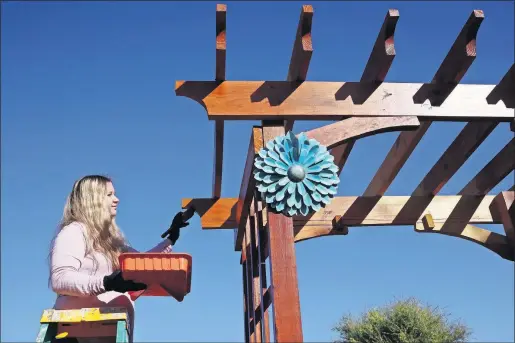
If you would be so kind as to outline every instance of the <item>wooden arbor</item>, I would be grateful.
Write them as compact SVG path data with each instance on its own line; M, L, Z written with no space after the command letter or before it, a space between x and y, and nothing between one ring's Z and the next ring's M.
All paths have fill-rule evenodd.
M514 187L493 196L487 194L515 168L515 143L513 139L488 162L484 167L458 194L450 196L437 195L441 189L496 127L503 123L510 123L511 130L515 131L515 65L497 85L473 84L458 84L475 58L476 35L484 16L481 10L473 11L430 83L393 83L383 82L395 55L394 32L400 13L396 10L388 10L360 82L305 82L312 53L311 28L313 9L308 4L302 8L286 81L225 81L226 27L226 5L216 5L216 79L212 81L176 81L176 95L192 98L204 107L210 120L215 121L215 140L213 190L210 198L182 199L183 209L193 206L200 217L203 229L235 229L235 250L240 251L243 274L245 338L247 342L270 341L268 306L273 303L273 325L275 342L303 342L294 242L329 235L346 235L350 226L412 225L417 232L431 232L462 238L481 245L507 260L514 261L515 250ZM303 133L309 139L314 139L331 154L339 174L357 139L384 132L400 131L397 139L362 196L327 197L319 188L306 188L287 206L300 208L317 197L328 199L326 206L303 215L274 212L267 202L284 204L286 200L276 194L261 192L286 174L273 175L281 161L279 141L284 134L292 129L294 120L333 120L331 124ZM468 123L412 193L405 196L384 196L386 191L433 121L458 121ZM224 120L261 120L261 125L253 127L239 196L235 198L221 198ZM276 157L266 149L277 151L279 158L270 160L269 176L255 175L259 157ZM503 224L505 236L476 226L490 223ZM268 258L271 280L266 280L266 262ZM293 182L289 170L285 182Z

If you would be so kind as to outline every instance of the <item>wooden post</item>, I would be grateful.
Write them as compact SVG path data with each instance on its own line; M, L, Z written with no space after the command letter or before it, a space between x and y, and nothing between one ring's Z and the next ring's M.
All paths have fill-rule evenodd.
M274 338L276 342L303 342L303 338L298 287L297 270L294 242L293 225L293 221L291 217L287 217L281 214L276 214L267 210L269 259L271 280L271 293L273 309ZM263 136L264 144L275 137L285 133L283 121L263 121Z

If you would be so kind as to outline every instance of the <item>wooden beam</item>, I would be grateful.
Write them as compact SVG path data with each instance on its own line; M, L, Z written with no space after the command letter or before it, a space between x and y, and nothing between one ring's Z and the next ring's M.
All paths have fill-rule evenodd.
M396 53L394 43L394 33L399 17L399 11L395 9L389 9L386 15L382 26L377 37L375 44L361 78L360 82L383 82L395 57Z
M493 89L486 99L489 104L497 104L501 99L507 108L515 108L515 62L507 72L502 79ZM512 131L515 131L513 127L514 127L515 119L512 123Z
M312 38L311 34L313 13L313 9L311 5L303 5L302 7L292 51L288 73L287 77L287 81L302 82L306 80L309 65L313 51ZM294 120L285 120L285 131L287 132L293 130Z
M279 120L291 119L298 120L337 120L350 116L368 117L373 116L417 116L421 119L447 121L493 120L507 122L513 121L513 111L501 104L491 105L484 100L495 86L491 85L465 84L458 85L441 106L432 106L426 103L416 104L411 97L423 84L417 83L390 83L384 82L378 87L372 83L348 82L327 82L305 81L300 84L286 81L225 81L221 83L214 81L176 81L176 95L188 97L200 103L206 109L209 120L264 120L268 119Z
M365 196L372 196L383 195L394 180L408 159L431 125L430 121L421 122L421 124L417 130L401 132L394 143L380 167L378 169L372 180L363 194Z
M428 100L432 106L439 106L445 101L461 80L470 66L476 58L476 39L479 28L484 18L483 10L473 10L451 48L433 78L432 82L421 87L413 97L415 102L421 104Z
M240 189L239 197L236 210L236 221L238 224L235 230L235 251L241 251L242 241L245 230L246 223L251 203L255 188L255 180L253 176L254 164L254 157L263 146L263 137L262 128L254 126L252 132L249 144L248 152Z
M293 219L267 210L269 258L272 293L273 309L274 338L276 342L303 342L303 337L299 294L295 251L293 231ZM263 122L263 138L264 142L268 142L276 137L285 133L283 124L280 120L275 122Z
M325 145L327 149L331 149L339 145L362 138L376 134L404 130L415 130L421 125L417 117L411 116L399 117L390 117L350 118L330 124L305 132L305 134L308 138L316 139L320 144Z
M311 215L309 219L299 216L293 216L294 230L299 232L307 227L333 229L333 220L335 216L341 215L340 222L346 226L368 226L413 225L426 213L431 213L436 220L440 221L444 219L456 221L463 221L463 213L461 209L455 210L458 202L469 203L473 200L479 199L474 195L447 195L435 196L428 195L424 196L381 196L377 197L357 196L345 196L333 198L332 202L323 209ZM200 217L202 229L232 229L237 227L236 210L238 198L224 198L218 199L197 198L193 199L183 199L182 204L183 209L193 205ZM479 204L467 208L474 213L467 219L469 223L482 224L480 223L501 224L500 220L494 220L489 209L490 204L494 198L492 194L480 198ZM401 212L406 206L410 200L414 205L411 212Z
M473 153L495 128L498 123L490 121L485 122L475 122L467 123L463 129L420 183L412 194L420 196L427 195L436 195L448 181L468 159Z
M427 227L422 221L415 224L415 231L423 233L437 233L464 239L480 245L494 252L503 258L508 260L513 261L513 253L506 237L497 233L472 225L465 223L454 222L450 223L444 222L434 222L432 227Z
M490 209L494 218L502 223L506 236L515 252L515 192L511 191L503 191L496 196L490 205Z
M457 194L462 195L482 195L487 194L509 174L515 167L515 138L512 138L498 154Z
M226 60L226 4L216 4L216 56L215 79L217 82L221 82L225 80ZM223 152L224 130L224 120L215 120L214 137L214 156L213 179L213 188L212 197L217 198L221 197L222 176L223 168Z

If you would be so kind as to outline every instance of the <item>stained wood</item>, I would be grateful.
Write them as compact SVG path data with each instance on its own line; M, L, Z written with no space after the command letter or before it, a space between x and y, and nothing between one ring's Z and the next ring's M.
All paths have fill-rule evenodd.
M500 221L493 219L488 206L493 201L494 195L487 195L483 197L477 197L473 195L449 195L429 196L382 196L377 197L355 196L342 196L333 198L332 202L320 211L312 214L308 220L300 216L293 216L294 229L299 231L306 227L318 227L332 229L332 222L335 216L342 215L342 223L348 226L368 226L413 225L426 213L431 213L436 221L445 220L463 221L463 210L454 210L459 203L469 203L478 199L480 203L469 208L472 212L466 219L471 223L489 223L500 224ZM219 199L197 198L195 199L183 199L182 206L186 208L191 205L195 206L197 213L201 218L202 229L231 229L237 226L235 209L239 198L223 198ZM413 206L411 212L401 212L406 207L411 198ZM216 210L212 209L216 206Z
M255 253L257 256L256 262L257 260L259 275L259 285L257 286L259 290L259 304L255 311L255 318L260 321L262 336L262 340L265 342L270 342L269 315L268 306L269 308L270 299L265 299L265 295L268 289L268 285L266 271L266 266L265 262L268 256L268 246L264 237L267 233L268 228L263 225L262 214L263 216L262 207L257 199L257 191L255 191L255 197L252 205L254 209L254 214L255 226L254 224Z
M342 144L337 146L332 149L331 149L330 153L334 156L334 162L335 164L338 168L338 172L340 175L342 171L345 164L348 159L354 145L355 141L352 140L347 143Z
M247 276L247 298L249 317L249 327L250 341L256 343L261 342L258 332L260 336L260 331L256 323L254 310L256 305L257 292L255 278L255 272L254 267L255 267L252 244L251 237L251 232L253 228L251 227L253 220L252 215L247 216L245 231L243 239L243 245L245 252L246 259L245 260Z
M385 159L377 171L372 180L363 194L365 196L370 196L383 195L394 180L408 159L431 125L431 121L425 121L415 130L401 132L392 146Z
M469 224L463 223L457 223L435 222L433 229L426 229L421 221L415 225L415 231L423 233L437 233L464 239L480 245L494 252L503 258L508 260L513 261L513 251L512 251L506 236Z
M468 122L455 139L442 155L420 183L412 194L420 196L427 195L436 195L448 181L468 159L473 153L495 128L498 123L491 121L485 122Z
M218 82L225 80L226 60L226 10L227 8L225 4L216 4L216 55L215 78ZM223 163L223 151L224 129L224 121L222 120L215 121L214 136L214 156L213 179L213 191L212 196L218 199L221 195Z
M216 61L215 80L221 81L226 79L226 16L227 6L224 4L217 4L216 7Z
M311 31L312 26L313 10L312 5L302 5L301 11L294 42L287 77L287 81L291 81L302 82L306 79L313 50ZM293 130L294 121L288 119L285 123L285 132Z
M515 192L511 191L503 191L496 196L492 202L490 207L492 214L495 219L500 221L503 225L504 230L513 249L515 249Z
M428 99L433 106L439 106L444 102L464 76L476 57L476 43L477 33L484 18L484 13L480 10L473 10L442 63L433 78L430 84L427 84L420 88L414 96L415 103L422 103Z
M515 138L512 138L512 140L506 144L504 148L490 161L485 166L458 194L461 195L482 195L487 194L505 178L508 174L514 170L515 166Z
M515 63L514 63L503 77L500 82L496 85L487 98L487 102L490 104L497 104L500 100L504 103L506 107L511 108L515 108ZM511 130L515 132L515 120L513 120L511 126Z
M200 103L207 110L209 120L262 120L266 119L281 120L288 119L301 120L338 120L348 116L416 116L430 120L449 121L447 120L466 121L486 119L509 122L513 119L513 111L502 104L488 104L485 100L495 85L458 84L442 106L432 106L428 103L418 104L411 98L423 84L419 83L390 83L384 82L378 87L373 83L345 82L327 82L305 81L301 83L282 81L225 81L221 83L214 81L176 81L176 95L188 97Z
M262 323L260 319L256 317L256 313L255 309L261 305L261 291L260 268L260 263L257 249L256 228L256 222L254 206L254 201L251 201L249 212L249 224L246 229L246 233L248 250L250 253L250 258L248 261L251 268L252 290L253 305L252 310L252 324L251 328L254 328L254 341L257 343L263 342L262 331Z
M403 130L413 130L419 127L420 123L417 117L408 116L406 117L384 117L362 118L350 118L333 123L305 132L305 135L309 138L315 139L321 144L325 146L329 149L344 143L352 139L353 140L381 133Z
M254 168L254 155L259 152L263 145L263 135L261 127L254 126L252 132L251 138L249 145L245 167L240 188L239 198L236 210L236 220L238 224L235 233L235 250L240 251L247 218L252 198L254 194L255 184L255 180L252 173Z
M212 198L220 198L221 196L222 179L223 163L223 152L224 130L224 121L218 119L215 123L214 156L213 179L213 189Z
M303 337L298 284L296 260L293 231L293 219L267 210L268 224L268 234L269 256L270 271L272 290L274 334L274 338L276 342L303 342ZM284 134L284 128L282 122L263 122L263 141L268 141L279 135Z
M381 27L365 68L360 81L365 82L383 82L395 57L396 53L394 43L394 33L399 17L399 11L396 9L389 9L385 17L382 27Z

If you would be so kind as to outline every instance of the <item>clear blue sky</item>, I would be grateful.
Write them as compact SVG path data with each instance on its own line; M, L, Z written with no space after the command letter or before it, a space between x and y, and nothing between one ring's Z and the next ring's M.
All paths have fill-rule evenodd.
M190 99L174 96L174 80L212 80L215 72L215 2L2 2L2 208L1 277L2 341L27 341L35 338L42 310L52 306L55 296L48 288L46 258L51 236L61 216L65 198L75 179L89 173L106 173L113 176L120 202L118 221L135 248L145 250L157 243L181 204L181 197L210 197L212 175L213 127L202 107ZM415 233L412 227L354 228L348 236L323 238L296 244L304 337L305 341L329 341L335 337L331 328L345 312L358 314L370 307L382 305L398 297L415 296L428 303L441 306L473 327L475 341L514 341L514 264L477 245L451 237ZM397 8L401 12L395 36L397 55L386 81L429 82L473 9L483 9L486 17L478 33L478 57L462 81L466 83L497 83L513 63L513 2L384 2L314 2L313 36L314 52L308 76L309 80L358 81L388 8ZM170 298L142 298L137 301L136 341L239 341L243 340L242 287L239 253L233 251L233 230L201 231L197 215L179 239L175 249L193 255L192 293L181 304ZM228 2L227 80L285 80L302 2ZM409 195L461 129L464 123L445 123L433 125L386 195ZM358 141L342 174L339 195L361 195L398 134L392 132ZM227 122L222 196L238 196L251 126L258 122ZM507 125L502 123L442 190L443 195L457 192L513 137ZM295 132L321 126L321 122L296 123ZM491 194L511 187L514 176L512 172ZM486 227L502 233L501 226Z

